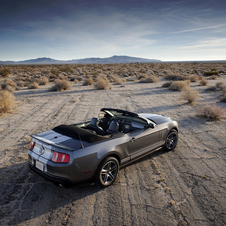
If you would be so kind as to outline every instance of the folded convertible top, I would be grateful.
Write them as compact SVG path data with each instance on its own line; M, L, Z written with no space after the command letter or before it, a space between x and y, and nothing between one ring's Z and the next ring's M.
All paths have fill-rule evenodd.
M61 125L51 129L54 131L63 135L76 139L84 141L91 143L93 143L103 141L109 139L110 136L101 136L93 133L89 131L73 125Z

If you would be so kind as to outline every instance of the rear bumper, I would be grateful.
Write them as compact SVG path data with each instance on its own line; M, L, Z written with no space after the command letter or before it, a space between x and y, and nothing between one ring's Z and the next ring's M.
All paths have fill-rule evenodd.
M28 163L28 164L30 168L31 169L39 175L52 182L55 184L59 185L60 184L64 186L66 186L71 184L73 183L69 180L65 178L54 176L49 174L45 172L43 172L35 167L29 162Z

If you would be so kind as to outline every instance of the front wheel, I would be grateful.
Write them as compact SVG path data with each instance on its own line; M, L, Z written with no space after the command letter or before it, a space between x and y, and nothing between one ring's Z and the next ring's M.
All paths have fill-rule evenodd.
M165 144L165 149L168 151L172 150L177 146L178 140L178 132L174 129L173 129L168 133Z
M117 159L113 157L108 157L102 161L98 168L96 175L96 182L102 187L107 187L114 183L115 180L119 170L119 164Z

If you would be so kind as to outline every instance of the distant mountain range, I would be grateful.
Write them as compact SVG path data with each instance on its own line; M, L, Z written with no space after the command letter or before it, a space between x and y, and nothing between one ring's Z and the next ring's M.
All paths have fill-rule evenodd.
M93 58L77 59L67 60L69 61L61 60L57 60L49 58L44 57L42 58L33 59L21 61L0 61L0 64L17 64L15 65L22 64L26 64L24 65L31 64L105 64L124 63L150 63L161 62L160 60L152 59L139 58L135 57L125 56L111 56L113 57L103 58Z

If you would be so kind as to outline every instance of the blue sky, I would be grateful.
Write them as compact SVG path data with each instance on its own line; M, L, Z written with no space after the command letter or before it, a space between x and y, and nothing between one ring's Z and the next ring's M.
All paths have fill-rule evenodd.
M124 55L169 61L180 61L189 60L193 61L204 60L226 60L226 0L123 0L79 0L39 0L35 1L31 0L1 0L0 5L0 60L19 60L32 59L40 57L49 57L54 59L63 60L77 59L91 57L109 57L115 55Z

